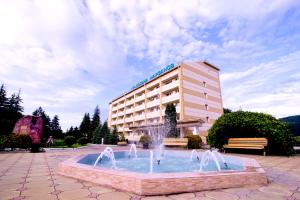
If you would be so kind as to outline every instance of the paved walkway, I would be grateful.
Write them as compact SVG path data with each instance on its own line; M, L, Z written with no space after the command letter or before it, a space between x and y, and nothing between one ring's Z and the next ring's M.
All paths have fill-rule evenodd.
M241 188L219 190L163 196L144 197L89 183L61 176L56 173L58 163L74 156L90 152L95 152L95 148L85 148L78 150L61 150L49 151L45 153L34 153L22 152L16 153L12 152L4 153L0 153L0 200L10 199L17 200L27 199L41 200L70 200L93 199L99 199L104 200L109 199L126 200L130 199L132 200L149 199L153 200L158 199L189 200L210 200L217 199L224 200L253 199L251 200L269 199L273 200L282 199L291 200L300 199L300 156L288 157L277 157L269 156L265 157L261 156L245 155L248 157L255 158L263 166L267 173L270 183L266 186L262 187L258 186L252 186Z

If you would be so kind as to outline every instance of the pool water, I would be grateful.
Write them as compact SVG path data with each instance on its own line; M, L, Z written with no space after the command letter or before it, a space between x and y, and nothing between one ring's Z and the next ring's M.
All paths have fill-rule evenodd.
M176 151L170 150L166 150L158 165L156 161L153 162L153 173L160 173L183 172L199 172L200 167L200 163L196 156L191 160L190 157L190 152ZM118 151L114 153L116 164L116 170L123 170L141 173L150 173L150 151L137 151L137 159L129 155L129 151ZM228 166L227 169L223 162L219 162L222 171L233 170L243 170L243 164L242 160L237 157L231 156L224 156L226 162ZM97 158L101 153L97 154L88 154L78 161L78 163L89 165L93 166ZM98 163L96 167L112 168L112 163L107 157L103 157L103 159ZM217 171L216 163L211 159L208 164L208 165L203 168L203 171ZM155 157L154 155L154 160L156 160Z

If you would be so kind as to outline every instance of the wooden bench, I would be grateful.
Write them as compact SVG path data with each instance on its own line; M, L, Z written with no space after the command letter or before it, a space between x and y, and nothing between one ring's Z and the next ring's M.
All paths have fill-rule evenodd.
M263 150L263 154L265 157L266 153L266 147L268 144L268 140L265 138L229 138L228 143L228 144L223 145L225 152L225 149L259 149Z
M166 146L178 146L187 147L188 143L188 139L186 138L164 138L163 141L163 145Z

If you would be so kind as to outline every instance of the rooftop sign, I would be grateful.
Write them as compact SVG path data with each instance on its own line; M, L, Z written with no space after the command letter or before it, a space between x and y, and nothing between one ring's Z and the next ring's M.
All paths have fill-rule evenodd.
M170 64L157 72L149 77L150 78L147 78L141 81L132 87L131 90L132 90L139 87L140 86L153 79L166 72L170 70L176 66L172 63L173 64Z

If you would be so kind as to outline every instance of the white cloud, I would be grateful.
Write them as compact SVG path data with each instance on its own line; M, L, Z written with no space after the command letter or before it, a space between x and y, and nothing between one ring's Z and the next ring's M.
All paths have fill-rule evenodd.
M198 0L176 1L139 1L133 0L123 1L117 0L107 1L93 0L81 1L61 0L43 1L20 1L16 2L12 1L4 1L0 3L0 80L6 84L9 89L16 90L21 87L24 100L25 113L31 113L37 106L43 106L51 115L58 114L62 120L64 129L71 125L78 125L84 112L92 112L96 104L100 104L101 109L105 111L110 100L127 89L136 82L165 65L186 60L197 60L207 58L214 63L220 65L223 71L241 71L237 73L226 73L222 76L226 87L232 87L232 80L242 80L246 83L243 88L235 87L235 91L243 93L243 89L251 90L251 85L258 87L266 83L264 77L271 77L267 81L277 77L281 69L274 67L283 62L277 59L277 63L269 62L279 56L290 53L291 46L295 46L294 42L300 35L294 32L287 40L284 33L278 37L271 34L281 22L289 10L299 7L299 1L293 0L266 1L258 0L249 2L239 1L220 1ZM225 92L224 100L231 105L237 101L235 97ZM269 71L263 73L256 79L248 79L249 75L257 74L262 68ZM286 44L286 48L280 45L280 40ZM288 23L282 30L287 31L289 27ZM294 59L291 54L284 59ZM290 70L295 70L290 66L286 67ZM288 22L295 25L294 20ZM103 119L107 114L103 112ZM300 50L294 47L294 51ZM253 65L257 67L248 68Z
M300 51L298 51L282 57L275 60L252 67L245 71L226 73L221 74L221 82L223 94L224 106L234 109L241 109L266 112L279 117L296 114L300 114L300 108L298 104L300 100L300 73L299 69L300 57Z

